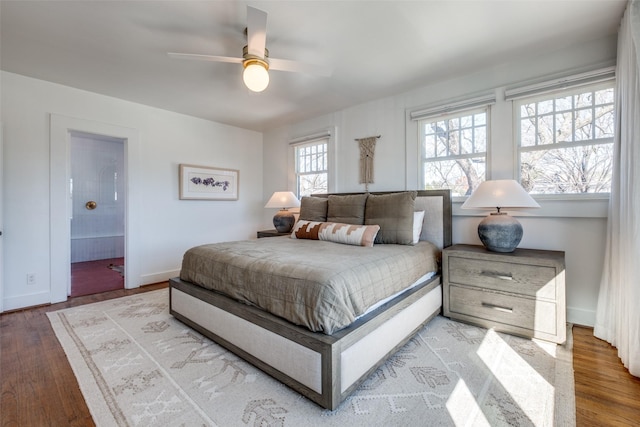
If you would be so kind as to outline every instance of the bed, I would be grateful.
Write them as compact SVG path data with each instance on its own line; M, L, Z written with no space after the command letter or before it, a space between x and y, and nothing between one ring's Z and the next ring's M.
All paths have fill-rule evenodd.
M441 277L437 264L432 274L416 270L400 280L405 282L399 291L391 278L375 271L387 254L376 260L377 252L404 246L405 252L417 251L429 246L435 246L437 252L451 244L451 200L449 190L413 191L412 210L425 212L418 242L414 245L372 245L376 248L350 248L374 254L375 259L348 264L348 275L341 281L358 298L351 298L345 314L335 313L332 303L330 321L303 320L289 315L280 302L273 307L263 306L262 296L255 297L245 293L251 286L245 284L256 280L258 289L273 288L274 295L280 292L277 287L282 281L284 288L293 286L284 278L280 279L276 264L283 262L276 255L282 253L293 259L288 269L293 276L310 275L294 258L292 245L312 246L321 253L347 259L347 244L315 240L295 231L298 238L274 237L239 243L240 249L227 243L191 248L185 255L181 277L170 279L170 312L177 319L218 343L321 406L333 410L391 355L407 342L423 325L440 312L442 303ZM236 258L235 265L195 262L203 265L196 268L186 254L192 251L199 256L210 250L219 250L216 262L221 263L226 253L242 249L245 256ZM367 280L380 281L385 289L382 301L370 307L368 296L360 296L367 287ZM236 293L223 289L227 278L218 274L222 270L231 270L230 277L243 281ZM240 271L268 261L267 273L239 276ZM413 270L412 265L427 263L416 261L415 256L394 270L394 278L402 270ZM315 195L317 201L338 196L359 197L361 192L336 195ZM350 274L359 269L365 271L365 279L354 280ZM363 194L365 198L395 195L399 192ZM389 239L389 227L384 234L378 233L376 239ZM364 285L354 290L349 286L364 280ZM335 212L333 219L351 220ZM273 253L263 262L260 252ZM321 257L327 263L335 263L329 255ZM380 212L389 215L387 206Z

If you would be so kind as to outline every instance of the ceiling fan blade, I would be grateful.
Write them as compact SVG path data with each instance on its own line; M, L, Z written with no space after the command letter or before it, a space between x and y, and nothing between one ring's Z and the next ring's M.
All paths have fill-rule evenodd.
M170 52L166 54L171 58L180 59L184 59L202 61L215 62L238 63L243 63L243 58L219 56L199 54L195 54L179 53Z
M248 6L247 7L247 46L248 54L256 56L260 58L264 58L266 43L266 35L267 13L261 10Z
M269 69L283 71L294 72L298 72L325 77L331 76L333 69L330 67L313 64L304 63L296 61L280 59L269 58Z

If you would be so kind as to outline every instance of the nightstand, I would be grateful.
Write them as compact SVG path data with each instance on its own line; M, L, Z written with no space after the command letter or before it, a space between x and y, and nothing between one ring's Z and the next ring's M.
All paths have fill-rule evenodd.
M291 232L287 232L281 233L274 229L270 229L272 230L262 230L257 232L257 238L274 237L289 235L291 234Z
M564 252L556 251L517 249L511 253L499 253L489 251L482 246L468 245L454 245L443 250L443 311L445 316L487 328L491 328L516 335L562 343L566 340L565 269Z

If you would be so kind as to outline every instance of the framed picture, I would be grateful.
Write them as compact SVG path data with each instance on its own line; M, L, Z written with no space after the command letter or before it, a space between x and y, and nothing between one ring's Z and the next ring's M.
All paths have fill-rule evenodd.
M238 200L239 170L225 169L211 167L179 164L179 199L186 199L215 200Z

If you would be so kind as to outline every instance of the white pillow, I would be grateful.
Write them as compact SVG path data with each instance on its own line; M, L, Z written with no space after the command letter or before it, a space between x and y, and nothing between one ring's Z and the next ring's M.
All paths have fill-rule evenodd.
M424 215L425 215L425 211L416 211L415 213L414 211L413 228L413 240L412 242L415 246L419 241L420 237L422 231Z

